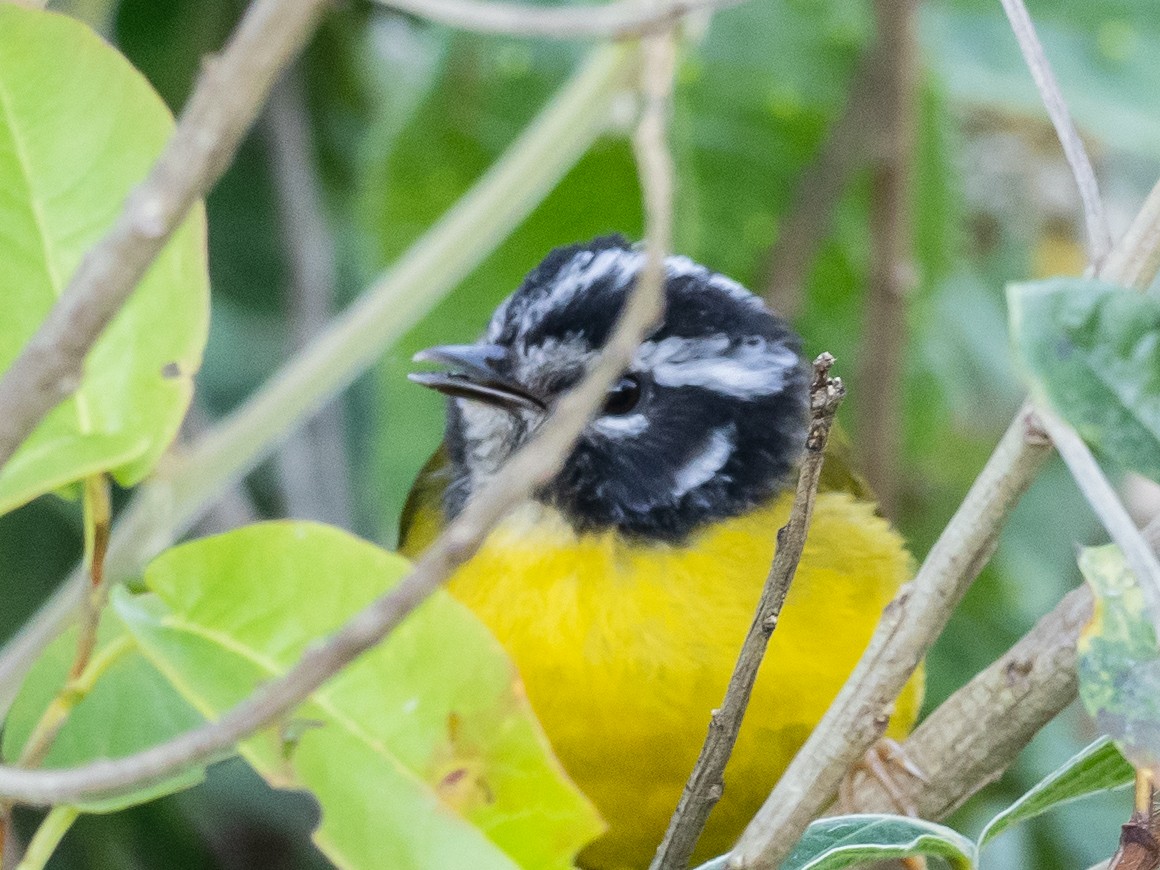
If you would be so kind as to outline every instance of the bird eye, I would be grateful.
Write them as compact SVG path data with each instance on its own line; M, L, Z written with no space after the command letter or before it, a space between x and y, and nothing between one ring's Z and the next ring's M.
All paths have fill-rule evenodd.
M602 413L604 415L619 416L631 412L636 406L641 396L641 384L638 378L630 375L621 378L608 392Z

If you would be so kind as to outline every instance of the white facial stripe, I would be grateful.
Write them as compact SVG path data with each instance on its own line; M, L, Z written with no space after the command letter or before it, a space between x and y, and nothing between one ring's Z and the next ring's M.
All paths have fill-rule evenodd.
M615 438L624 437L629 437L641 434L648 426L647 418L641 413L619 416L603 416L596 419L592 425L595 430L604 435Z
M679 470L674 477L674 495L679 498L712 479L726 463L733 449L734 443L734 431L732 425L713 430L703 449Z
M522 315L523 322L521 332L541 320L547 312L561 309L567 305L578 295L594 284L603 280L611 279L614 287L621 286L634 276L643 263L643 255L639 252L613 248L594 254L590 251L581 251L562 269L547 295L535 301Z
M732 347L725 335L706 338L685 338L673 336L658 342L647 342L641 345L634 363L633 369L649 372L653 380L662 386L675 387L697 386L740 399L749 399L777 393L784 387L786 373L799 363L796 354L786 347L760 339L752 339Z

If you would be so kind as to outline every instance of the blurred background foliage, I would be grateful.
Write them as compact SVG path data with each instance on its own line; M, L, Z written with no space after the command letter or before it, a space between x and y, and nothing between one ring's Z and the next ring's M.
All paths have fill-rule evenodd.
M904 442L897 520L919 558L941 530L1019 404L1021 391L1006 340L1003 286L1009 280L1083 270L1074 187L997 0L924 0L918 17L922 60L914 198L918 287L908 302ZM309 112L311 146L337 262L335 308L345 304L439 217L502 152L574 68L587 46L456 34L358 1L334 9L301 63L301 97ZM842 110L875 28L871 6L862 0L754 0L691 26L680 74L671 134L679 179L675 247L760 291L769 279L770 252L797 188ZM433 342L472 341L492 309L551 246L614 231L641 236L639 189L625 133L633 112L630 100L602 138L513 235L342 399L354 532L389 545L409 482L441 435L442 405L404 380L412 352ZM1096 164L1117 232L1160 172L1159 23L1153 0L1027 0ZM208 201L214 324L196 401L207 420L225 414L275 370L292 348L287 265L267 127L259 126ZM272 792L240 763L226 763L195 789L116 816L83 818L50 865L59 868L325 867L308 842L316 811L306 797ZM1098 543L1102 536L1062 468L1053 464L1022 501L994 558L930 656L928 705L934 706L1017 639L1078 580L1072 545ZM89 22L125 52L176 111L187 95L201 59L218 48L242 10L238 0L64 0L52 6ZM854 175L801 291L784 301L811 353L834 352L856 403L876 388L856 379L868 262L868 178ZM79 557L80 525L77 507L50 496L0 520L0 639L11 635ZM987 850L993 867L1083 868L1112 853L1129 804L1124 796L1064 809L1004 836ZM1094 736L1084 717L1070 709L1040 735L1009 774L962 809L953 824L968 833ZM270 462L249 477L245 491L261 516L294 513L281 479L294 468ZM856 414L844 421L857 441Z

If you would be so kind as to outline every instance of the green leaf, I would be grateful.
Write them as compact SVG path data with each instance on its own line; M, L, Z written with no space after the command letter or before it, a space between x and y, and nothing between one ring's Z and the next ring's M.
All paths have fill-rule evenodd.
M1042 814L1059 805L1097 793L1126 786L1134 781L1135 771L1108 737L1101 737L1047 776L987 823L977 840L980 848L1009 828Z
M1094 280L1076 279L1054 279L1013 284L1008 287L1011 333L1035 395L1048 400L1090 443L1126 467L1160 481L1160 299Z
M110 617L103 620L93 661L108 660L98 681L72 711L43 762L46 767L67 767L107 758L119 758L150 747L204 722L203 718L179 696L157 670L142 657L118 620ZM64 685L75 654L76 630L58 637L39 658L30 671L4 723L3 757L10 761L17 759L38 721ZM82 811L92 813L112 812L193 786L204 778L204 768L189 769L158 783L115 798L91 800L77 805Z
M944 857L953 867L966 870L975 866L976 848L973 842L950 828L923 820L899 816L870 814L831 817L818 820L812 823L789 857L782 865L781 870L834 870L862 863L923 855Z
M340 867L429 868L570 868L573 854L601 830L595 811L564 777L531 713L512 665L489 633L449 595L434 595L386 640L320 689L290 720L243 743L242 755L275 786L310 789L323 807L315 842ZM404 559L335 529L307 523L284 522L259 525L174 548L157 559L146 572L146 584L156 595L117 598L116 607L147 654L197 710L212 719L250 693L258 685L286 672L306 649L399 580L410 567Z
M1096 599L1092 620L1081 634L1078 645L1077 667L1080 699L1103 731L1113 737L1128 760L1138 767L1160 767L1160 651L1142 593L1119 548L1114 545L1082 549L1078 559L1079 566Z
M0 2L0 256L5 266L0 272L0 371L7 369L59 297L84 254L114 222L130 189L142 180L173 129L172 117L149 85L123 57L80 22L55 14ZM176 433L187 406L207 333L208 303L204 213L199 205L172 239L88 357L83 380L73 396L50 413L0 473L0 513L94 473L111 470L123 485L132 485L148 473Z

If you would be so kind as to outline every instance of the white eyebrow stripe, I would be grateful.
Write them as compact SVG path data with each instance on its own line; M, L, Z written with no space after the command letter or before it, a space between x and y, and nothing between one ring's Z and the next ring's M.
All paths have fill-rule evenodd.
M648 372L656 383L669 387L701 387L736 398L748 399L775 394L784 387L787 372L798 365L798 356L789 348L763 340L751 344L743 342L731 348L729 339L724 336L693 338L671 336L659 342L647 342L641 345L632 368Z
M703 449L674 474L674 495L679 498L712 479L726 463L734 448L734 429L731 425L716 429L711 433Z
M610 437L629 437L641 434L648 428L648 421L644 414L638 413L620 416L602 416L597 418L592 425L600 433Z

